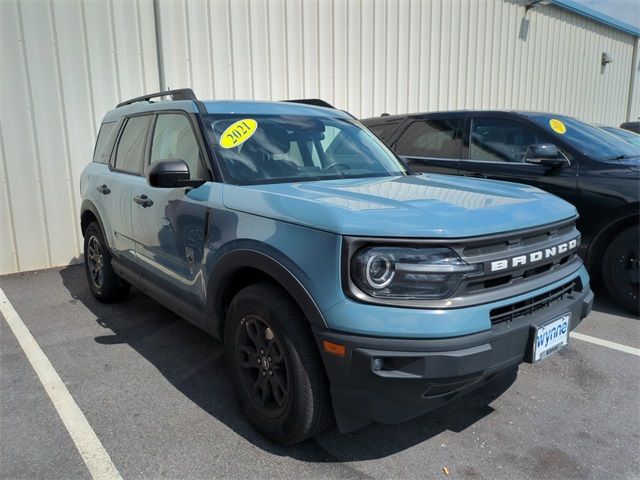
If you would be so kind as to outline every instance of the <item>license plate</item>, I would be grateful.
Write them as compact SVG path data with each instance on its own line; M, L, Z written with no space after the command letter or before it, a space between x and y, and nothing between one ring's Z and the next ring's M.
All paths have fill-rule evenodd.
M567 313L545 324L539 326L535 328L533 339L533 363L537 362L556 352L567 345L570 327L571 314Z

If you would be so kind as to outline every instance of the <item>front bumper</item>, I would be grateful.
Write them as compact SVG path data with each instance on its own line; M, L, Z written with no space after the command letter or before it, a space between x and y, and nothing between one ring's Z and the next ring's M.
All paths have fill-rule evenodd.
M382 338L343 333L325 329L316 329L315 334L331 385L333 404L339 429L343 432L353 431L373 421L384 423L397 423L417 417L483 385L505 373L511 372L530 355L532 328L571 311L571 331L592 311L593 295L587 283L582 290L533 313L494 325L490 329L467 335L450 338L416 339ZM323 340L346 346L346 357L340 357L324 351ZM382 360L382 368L374 369L374 359Z

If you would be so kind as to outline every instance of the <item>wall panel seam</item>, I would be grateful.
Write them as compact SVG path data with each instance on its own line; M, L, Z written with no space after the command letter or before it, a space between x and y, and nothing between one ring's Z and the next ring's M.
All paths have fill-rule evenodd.
M190 22L189 16L188 1L184 0L184 23L185 38L187 50L186 55L187 53L186 63L187 61L187 69L189 84L193 86L193 63L191 43L191 34L189 26ZM179 85L173 88L183 88Z
M211 95L214 100L216 98L216 94L214 68L215 70L214 61L214 57L213 32L211 20L211 8L210 1L206 0L206 12L207 18L206 24L208 29L207 33L209 49L209 56L208 60L209 64L209 70Z
M67 193L70 201L73 214L72 217L72 222L74 230L74 246L76 259L80 256L79 239L80 234L77 221L75 221L78 216L76 199L73 190L73 172L71 164L71 152L69 140L69 131L66 110L66 106L59 50L60 46L57 33L57 26L55 20L53 9L53 0L49 1L49 19L54 42L56 77L58 85L58 96L60 104L60 112L63 135L63 139L65 162L65 168L67 179Z
M138 49L137 54L141 85L142 85L141 94L149 93L145 90L147 89L146 76L144 62L144 44L142 36L141 14L140 11L140 0L135 0L136 31L136 37L138 44Z
M113 8L113 0L108 0L108 12L111 30L112 55L114 63L114 76L117 93L118 97L118 101L122 101L122 94L120 82L120 77L118 74L119 70L119 66L117 50L118 50L117 46L116 33L115 22Z
M38 178L37 187L41 205L44 222L41 226L43 230L46 244L45 248L46 250L47 266L52 266L51 246L51 242L47 225L47 212L42 183L42 171L40 150L37 139L37 130L35 118L32 88L30 77L30 71L27 59L26 42L24 31L24 22L20 2L16 2L18 15L23 61L25 72L25 80L27 93L29 114L31 123L31 133L35 156Z
M92 76L91 71L90 56L88 44L87 25L84 1L80 3L82 24L83 44L84 55L85 59L87 86L89 94L89 106L93 123L91 129L93 133L92 140L92 144L94 144L97 137L97 126L95 123L96 116L95 101L94 97Z
M231 0L227 0L227 10L228 14L227 16L228 26L228 30L227 34L229 45L229 65L231 80L232 94L232 98L236 99L235 73L235 69L233 49L232 34L231 4Z
M255 92L255 79L256 71L254 61L254 55L252 27L250 5L248 0L245 3L246 11L247 29L248 39L249 59L249 63L250 97L252 99L256 99Z
M15 270L20 272L20 264L17 247L17 241L13 205L11 195L11 191L6 154L4 146L4 139L1 120L0 122L0 157L2 158L3 166L3 171L5 172L6 190L7 202L9 213L12 247L12 251L14 260Z

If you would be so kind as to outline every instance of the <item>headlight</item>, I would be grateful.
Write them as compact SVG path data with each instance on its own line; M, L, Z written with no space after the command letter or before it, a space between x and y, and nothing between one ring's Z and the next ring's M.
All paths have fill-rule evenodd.
M363 292L373 297L395 299L441 299L450 297L456 291L463 279L481 271L482 265L470 265L464 261L451 249L438 247L434 248L388 247L375 246L361 249L351 258L351 274L354 284Z

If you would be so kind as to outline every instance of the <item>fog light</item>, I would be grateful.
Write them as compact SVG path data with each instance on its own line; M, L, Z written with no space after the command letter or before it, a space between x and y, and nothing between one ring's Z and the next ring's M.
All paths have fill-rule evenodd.
M384 360L380 358L374 358L372 362L372 367L374 371L377 371L381 370L384 364Z

